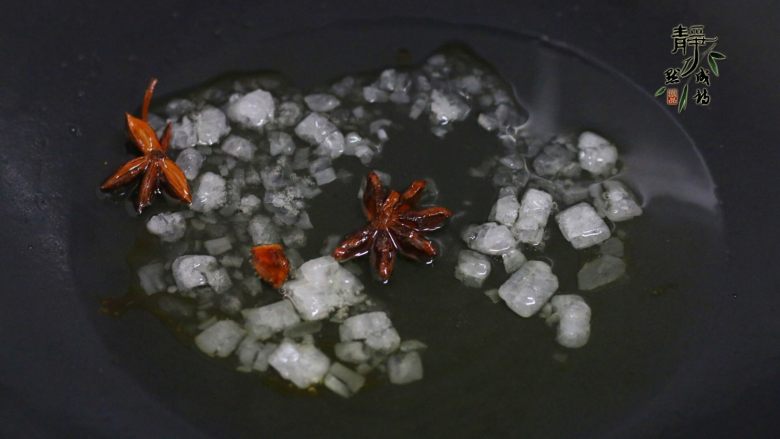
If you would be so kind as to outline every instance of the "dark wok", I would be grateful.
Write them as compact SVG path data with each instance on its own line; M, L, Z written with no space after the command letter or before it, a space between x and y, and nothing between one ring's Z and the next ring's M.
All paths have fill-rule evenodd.
M779 328L776 213L774 170L780 159L773 135L780 97L775 80L778 68L774 30L778 6L662 2L651 5L519 4L450 2L437 6L405 1L374 5L352 2L243 4L229 7L209 2L140 2L113 5L75 1L32 4L17 2L5 5L0 43L5 66L0 72L0 188L3 219L0 261L4 277L0 307L0 346L5 347L0 369L0 431L3 437L224 437L399 436L414 433L429 437L509 436L519 432L540 436L591 437L769 437L777 435ZM524 388L513 382L478 392L451 390L463 383L441 381L419 394L410 391L379 404L377 394L360 404L282 395L249 385L219 364L204 361L149 316L137 312L115 321L97 313L99 297L115 293L130 275L124 258L133 239L133 219L115 205L99 202L94 190L105 174L104 160L115 164L126 155L115 145L123 139L121 112L138 106L138 90L153 73L162 79L160 94L196 84L226 71L278 67L298 80L381 65L399 44L429 50L439 44L495 29L545 34L603 62L602 68L615 68L646 92L655 89L668 59L668 30L677 23L702 23L719 35L730 62L716 88L717 101L711 108L668 117L668 126L687 132L711 172L719 202L712 226L721 230L722 245L704 246L690 265L707 280L690 300L696 313L685 324L674 354L659 348L657 356L675 359L653 391L627 397L624 406L602 411L559 413L553 403L531 422L516 410L515 398ZM302 29L317 29L333 21L352 29L351 38L313 43L307 51ZM328 63L327 46L340 61L375 45L377 56L340 70ZM497 361L491 366L480 365L488 376L507 369ZM595 395L621 391L607 386L589 389ZM294 40L298 53L283 45ZM380 20L399 16L413 17L405 20Z

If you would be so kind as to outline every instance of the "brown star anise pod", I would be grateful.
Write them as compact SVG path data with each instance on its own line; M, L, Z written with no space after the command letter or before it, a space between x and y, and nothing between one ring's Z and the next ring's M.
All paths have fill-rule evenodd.
M393 190L388 193L375 172L370 172L367 177L363 198L363 211L369 222L366 226L345 238L333 253L335 259L342 261L368 254L376 275L382 282L387 282L392 274L397 252L411 259L429 264L437 254L437 250L433 243L425 237L425 232L433 231L443 227L445 220L453 215L447 208L437 206L424 208L418 210L416 206L420 199L426 184L425 180L416 180L401 194Z
M151 204L151 198L159 189L161 181L165 181L167 192L174 197L187 203L192 201L190 189L185 175L175 162L166 155L171 136L171 123L167 124L161 140L151 126L147 122L149 106L157 80L153 78L147 87L143 101L140 120L126 112L126 120L130 138L143 155L129 161L119 169L100 186L101 190L110 190L127 184L143 173L138 195L137 210L139 215L144 208Z

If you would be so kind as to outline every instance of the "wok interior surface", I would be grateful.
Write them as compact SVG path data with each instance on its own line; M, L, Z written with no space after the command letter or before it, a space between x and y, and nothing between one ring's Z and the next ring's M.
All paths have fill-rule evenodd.
M369 293L386 303L400 332L427 342L424 380L409 386L375 386L346 401L326 392L312 398L267 387L259 376L236 373L226 364L209 359L180 341L152 316L134 311L117 320L97 313L99 299L121 293L133 274L126 265L127 252L139 227L118 205L85 198L70 224L71 266L83 296L84 316L91 321L108 357L128 383L153 400L156 408L200 431L215 435L251 435L273 432L274 437L329 436L421 437L428 436L466 437L525 434L555 436L610 433L658 409L654 406L673 392L681 370L692 360L688 345L698 323L706 314L712 272L722 269L724 250L720 213L711 178L689 137L650 96L621 77L571 51L530 37L482 29L392 21L373 25L334 26L246 44L228 57L262 54L262 64L289 76L294 84L306 89L346 74L392 65L397 49L406 48L418 62L444 43L457 40L472 48L514 86L520 102L531 114L530 128L543 132L595 129L618 144L623 162L623 178L643 197L645 215L628 226L629 281L607 291L585 294L594 313L591 341L583 350L569 351L563 364L552 359L555 353L568 352L554 344L554 333L537 318L522 320L502 305L493 305L479 290L464 288L452 275L458 247L458 230L468 223L484 221L498 191L487 181L464 178L468 168L501 151L497 142L470 119L442 140L428 133L426 123L410 123L393 132L381 159L371 166L390 173L396 187L422 176L434 178L441 192L439 203L459 208L464 200L473 201L466 214L439 236L446 254L430 268L400 262L391 287L368 284ZM311 209L315 229L309 241L317 243L327 234L347 232L362 222L353 190L324 194ZM573 275L580 262L562 249L552 249L562 282L561 291L576 291ZM103 141L122 145L121 130ZM171 87L177 77L175 70L162 82ZM503 276L491 276L496 287Z
M8 2L0 16L0 52L9 63L0 73L0 192L3 292L0 296L0 341L5 353L0 370L0 437L189 437L412 436L675 437L776 437L780 421L775 412L780 389L778 296L777 167L780 149L774 147L780 97L773 72L780 70L774 27L780 6L697 1L609 4L590 2L449 2L445 5L402 0L370 5L352 1L278 2L139 1L114 7L101 2ZM119 205L97 199L95 186L129 157L122 111L138 111L139 93L152 75L161 79L156 96L163 98L225 73L276 69L304 88L350 73L392 64L397 48L406 47L417 61L443 43L461 41L491 63L513 85L539 130L595 128L619 144L628 183L642 195L646 213L629 229L630 287L588 296L594 311L592 342L562 364L552 361L554 332L537 320L524 321L474 290L463 290L451 277L452 251L433 269L400 263L398 286L381 293L402 333L425 339L431 348L424 356L426 379L412 386L377 386L348 401L329 395L305 397L269 388L260 378L236 373L225 363L210 360L176 337L151 315L136 311L116 320L98 313L99 299L121 294L134 275L126 261L141 225ZM443 183L443 204L480 193L464 221L482 221L493 196L490 185L453 179L469 161L496 147L481 132L464 128L440 142L411 127L394 133L382 163L399 187L425 170ZM709 108L690 107L679 116L650 98L671 62L669 30L679 23L701 23L720 38L718 48L727 54ZM409 165L397 158L421 142L427 155ZM677 283L665 294L653 296L643 289L658 282ZM346 208L336 234L359 220L359 213ZM547 40L563 41L605 62L593 62L576 50L554 48ZM441 150L459 150L447 167L440 163ZM513 32L527 30L550 36L534 39ZM704 154L712 179L697 153ZM384 19L397 16L437 18Z

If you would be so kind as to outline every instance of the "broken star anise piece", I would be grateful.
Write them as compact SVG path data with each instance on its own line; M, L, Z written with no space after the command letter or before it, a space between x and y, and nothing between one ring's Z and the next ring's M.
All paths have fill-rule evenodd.
M150 82L145 92L140 119L126 113L126 120L130 138L143 155L129 161L119 169L100 186L101 190L110 190L127 184L143 173L136 207L139 215L145 207L151 204L151 198L158 190L162 180L166 183L167 192L174 197L186 203L191 203L192 199L190 189L185 175L175 162L168 157L166 152L171 139L171 123L167 124L161 140L147 122L149 106L157 80L153 78Z
M426 184L425 180L415 180L402 194L392 190L388 193L382 185L376 172L370 172L367 177L363 198L363 211L369 221L367 225L344 239L333 253L335 259L342 261L368 254L376 275L382 281L387 283L392 273L397 253L419 262L430 263L437 254L437 250L433 243L425 237L425 232L433 231L443 227L445 220L453 215L447 208L438 206L416 209Z
M270 284L275 288L280 288L287 278L290 270L290 263L285 254L281 245L277 244L266 244L252 247L252 263L255 270L259 277Z

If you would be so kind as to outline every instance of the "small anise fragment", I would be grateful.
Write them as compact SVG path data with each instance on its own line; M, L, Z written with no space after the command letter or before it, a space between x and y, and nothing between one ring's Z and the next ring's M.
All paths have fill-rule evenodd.
M255 270L259 277L270 284L275 288L280 288L284 283L289 275L290 267L290 263L285 254L281 245L277 244L256 245L251 249L252 255L252 263Z

